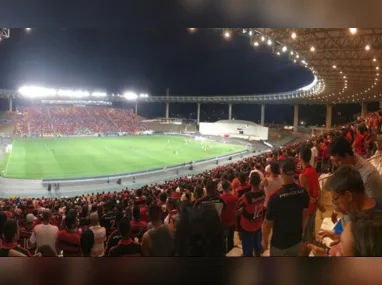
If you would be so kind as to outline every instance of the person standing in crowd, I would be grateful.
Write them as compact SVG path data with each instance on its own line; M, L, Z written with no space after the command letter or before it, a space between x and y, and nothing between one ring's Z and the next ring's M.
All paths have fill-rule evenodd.
M317 168L318 152L317 146L316 148L317 142L315 141L310 145L312 154L311 157L309 164L315 169Z
M140 242L141 242L143 235L147 230L148 228L148 224L140 219L140 207L136 206L135 206L133 210L133 218L130 224L131 224L131 236L134 241L136 237Z
M320 201L319 194L321 190L318 179L318 175L316 171L310 164L311 157L312 153L310 148L306 147L302 147L299 153L299 158L302 163L303 169L299 177L299 183L308 193L310 198L309 207L309 215L307 224L305 229L303 242L310 242L315 239L315 223L317 207L324 209L319 203ZM304 255L308 256L309 252L305 251Z
M234 246L234 234L235 226L236 210L236 206L238 201L238 197L232 193L231 185L228 180L224 180L221 185L224 193L220 195L226 205L225 209L223 210L221 215L222 221L224 228L225 247L227 254Z
M366 142L366 135L367 129L365 125L365 124L360 124L357 128L357 135L352 145L352 148L355 153L359 156L363 158L366 158L367 151Z
M35 221L34 223L35 218L33 214L27 214L25 220L25 222L24 226L20 227L19 232L20 236L19 237L19 245L27 248L32 251L35 247L30 245L28 246L27 244L32 234L33 230L35 226Z
M113 231L116 229L115 221L116 217L116 214L114 210L114 204L111 202L109 202L105 204L105 207L106 213L102 215L103 214L98 213L98 217L101 217L100 221L100 225L106 229L106 234L108 235Z
M254 164L254 162L252 168L254 169L250 172L249 177L250 178L252 173L258 173L262 181L264 179L264 175L261 170L261 165L259 164Z
M64 229L58 232L57 237L56 244L56 248L58 252L63 251L63 257L72 257L81 256L81 252L80 235L77 230L77 227L79 223L77 216L77 212L73 209L70 209L67 214L65 218L65 224Z
M209 179L206 184L206 189L207 195L195 201L194 208L197 208L203 205L209 204L214 205L217 211L220 218L222 211L225 207L225 204L223 199L219 196L216 183L210 179Z
M241 236L243 251L244 256L253 256L253 251L255 251L255 256L260 257L262 252L261 241L262 243L262 236L261 227L263 222L264 214L263 215L264 209L265 195L264 191L260 190L260 185L261 179L259 173L253 172L250 178L251 191L244 194L240 197L238 204L240 215L240 224Z
M280 174L280 167L278 163L271 163L270 166L271 175L265 178L264 179L261 184L264 188L265 196L265 200L264 205L266 209L267 207L268 200L271 194L272 193L282 187L283 181Z
M335 211L343 214L344 218L342 222L345 226L350 220L350 215L363 211L369 211L382 210L382 200L376 200L369 197L365 190L365 187L360 172L355 167L347 165L339 168L335 171L333 175L329 177L325 185L325 190L332 192L332 202ZM329 237L334 241L333 245L338 244L340 240L340 236L331 231L321 231L318 235L322 238Z
M106 229L99 224L99 218L97 213L91 213L90 216L90 225L89 230L93 231L94 237L94 243L91 254L94 257L103 256L105 250L104 246L106 239Z
M251 189L251 187L249 183L248 182L248 178L246 174L244 173L240 173L239 177L240 185L236 188L234 188L234 191L239 198L245 193L250 191ZM255 171L256 173L258 172L256 171Z
M118 244L110 249L109 254L110 257L128 257L143 256L143 253L142 248L140 244L133 241L130 237L130 232L131 228L129 219L125 217L123 217L120 222L120 226L119 227L122 234L122 238L118 243Z
M350 165L355 167L360 173L365 186L365 190L370 198L378 199L382 198L382 178L375 167L371 163L364 159L360 157L355 155L349 142L349 141L342 137L339 137L334 140L330 146L329 152L332 160L336 166Z
M350 223L347 224L342 232L339 247L340 250L338 256L357 257L382 257L382 246L381 242L382 230L382 210L375 210L373 211L360 211L351 216ZM311 244L307 245L311 249L314 256L330 256L330 249L321 247Z
M30 252L26 249L25 248L20 246L17 242L19 238L19 230L18 225L16 220L12 219L7 219L4 224L3 227L3 239L4 237L0 250L0 257L10 257L27 256L31 256Z
M80 239L81 249L82 255L85 257L91 257L92 249L94 245L94 241L95 239L93 231L89 229L87 229L83 231L83 232Z
M301 244L302 238L308 218L309 196L308 192L303 188L294 183L295 164L293 160L288 159L283 162L282 171L283 186L271 195L268 201L266 216L263 226L263 230L262 245L264 250L268 249L270 235L272 230L272 236L270 252L270 256L299 256L301 252Z
M215 257L221 257L225 255L224 244L224 238L223 227L219 216L213 204L202 204L200 207L192 208L187 207L182 210L180 214L180 219L177 226L177 230L175 236L175 252L177 256L192 256Z
M108 237L106 244L105 256L106 254L107 256L110 249L118 244L119 240L121 240L122 236L122 234L119 227L120 221L121 220L123 216L122 212L117 212L116 215L116 223L117 229L111 233Z
M42 224L36 225L33 230L32 234L29 240L30 242L30 247L33 248L39 248L44 245L47 245L51 247L54 252L58 252L56 250L56 242L58 230L58 227L50 224L51 216L51 212L49 209L45 209L42 214L43 219Z
M142 248L144 256L160 257L171 256L174 254L174 242L170 231L168 227L162 223L162 210L158 205L154 204L149 207L149 215L152 224L152 228L147 231L143 236L142 241Z

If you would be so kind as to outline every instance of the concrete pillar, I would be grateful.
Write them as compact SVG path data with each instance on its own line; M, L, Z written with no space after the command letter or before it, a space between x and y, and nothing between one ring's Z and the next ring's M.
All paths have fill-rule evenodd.
M198 103L197 106L197 125L199 125L200 121L200 103Z
M265 104L262 104L261 107L261 125L264 126L265 116Z
M169 103L166 103L166 109L165 113L166 112L165 114L165 118L168 119L169 117ZM169 88L167 88L166 91L166 97L169 97Z
M327 104L326 107L326 129L331 129L332 127L332 106L331 104Z
M364 117L367 115L368 111L368 107L367 102L362 102L361 105L361 116Z
M138 115L138 102L136 102L135 105L135 114Z
M297 132L298 130L298 126L299 110L299 105L295 104L297 105L294 105L294 125L293 123L294 128L294 132Z
M13 110L13 105L12 107L13 103L12 97L9 97L9 112L12 112Z
M166 103L166 105L165 118L168 119L169 117L169 103Z
M232 120L232 103L229 104L228 119L231 120Z

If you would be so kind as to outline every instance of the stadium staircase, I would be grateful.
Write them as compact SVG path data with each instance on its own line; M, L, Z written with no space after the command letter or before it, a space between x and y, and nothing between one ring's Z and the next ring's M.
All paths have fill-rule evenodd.
M117 125L112 119L109 115L107 111L106 113L106 109L104 109L104 112L109 121L115 126L115 128L119 130L120 129Z

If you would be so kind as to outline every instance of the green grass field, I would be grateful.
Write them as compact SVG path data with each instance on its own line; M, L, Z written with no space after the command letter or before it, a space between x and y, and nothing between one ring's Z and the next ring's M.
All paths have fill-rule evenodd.
M50 139L26 139L14 140L12 152L5 155L0 167L4 177L33 179L50 178L73 178L110 175L152 169L228 154L246 149L242 146L212 142L208 142L210 149L206 151L202 146L200 141L193 140L186 145L183 136L136 136L136 137L112 138L72 138Z

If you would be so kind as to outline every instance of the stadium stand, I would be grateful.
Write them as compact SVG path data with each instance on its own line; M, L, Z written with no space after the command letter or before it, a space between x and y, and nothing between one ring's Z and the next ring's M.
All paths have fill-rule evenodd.
M24 136L28 134L49 135L86 135L98 133L115 132L124 132L133 133L147 129L144 124L136 117L135 113L130 110L124 109L96 107L80 107L34 106L25 107L20 110L22 115L17 120L15 131L15 136Z
M68 198L52 198L22 199L18 198L0 199L0 225L2 240L0 256L90 256L97 245L97 256L212 256L235 255L238 238L233 242L234 232L239 232L244 254L251 255L254 248L256 255L293 256L312 254L316 256L382 256L378 238L382 230L382 204L378 199L382 198L381 176L377 169L365 159L371 156L374 162L380 160L382 114L381 110L378 114L372 114L340 129L257 156L188 177L182 177L160 184L147 185L138 189L123 189L119 192L92 194ZM39 130L47 127L37 123L36 118L52 117L65 132L75 132L79 126L63 125L61 118L67 118L71 114L82 121L90 130L92 126L86 120L86 114L81 114L75 109L46 109L32 108L28 113L28 124ZM103 108L88 110L99 119L110 116L109 124L115 123L116 128L133 120L123 118L119 111L106 113ZM335 231L317 231L313 223L321 211L337 223ZM362 243L353 245L349 248L344 247L346 236L340 242L339 235L344 231L349 232L349 227L357 227L357 231L351 231L354 240L367 233L369 238ZM318 177L320 173L325 176L330 176L328 183L333 196L328 199L320 190ZM286 186L271 192L272 186L280 177L285 185L294 189L288 195L282 192ZM106 232L108 241L104 244L94 244L100 232ZM295 208L306 209L305 214L290 214L289 203ZM39 243L40 234L50 241L50 250L46 250L47 244ZM322 241L329 238L329 247L315 241L317 234ZM290 233L280 241L276 238L287 228ZM305 217L308 225L303 233L302 224ZM291 197L284 206L282 200L286 197ZM302 196L296 202L293 197L298 194ZM267 200L267 207L264 214L265 196ZM263 238L257 236L259 231L263 233ZM270 229L275 237L270 239ZM22 236L16 235L17 231L23 232ZM43 228L36 228L40 224L44 224ZM321 188L326 188L326 184L321 184ZM304 232L304 242L300 237ZM348 219L350 214L352 223Z

